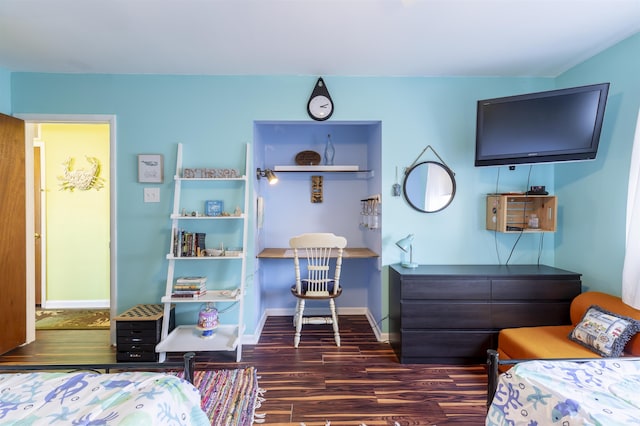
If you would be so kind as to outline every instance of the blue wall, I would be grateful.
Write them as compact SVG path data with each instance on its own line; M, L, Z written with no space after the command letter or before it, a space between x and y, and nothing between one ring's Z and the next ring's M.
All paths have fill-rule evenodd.
M10 83L11 79L11 73L3 68L0 68L0 113L8 115L11 113L11 87Z
M557 79L559 86L581 85L590 82L607 81L611 83L607 107L597 159L593 162L556 165L556 192L562 204L561 217L562 228L556 235L556 263L570 269L582 272L585 286L617 295L621 294L621 280L625 246L626 201L630 160L636 122L640 105L640 33L577 66Z
M382 121L382 265L399 262L400 253L393 243L410 232L415 233L414 260L424 264L504 263L518 238L485 230L485 193L495 192L498 179L500 192L525 190L529 171L532 184L543 185L559 195L560 217L558 234L544 234L540 262L582 272L594 287L606 284L600 276L615 278L618 291L623 243L625 178L633 129L631 117L636 112L640 96L632 80L638 74L638 62L629 68L627 57L636 55L640 41L637 35L558 78L404 78L400 77L378 78L323 76L336 106L332 121ZM165 176L173 176L176 143L183 142L190 152L200 153L204 162L225 168L242 165L244 144L253 140L254 120L308 120L305 104L318 76L202 76L12 74L12 110L14 114L116 114L117 123L118 310L140 303L157 303L164 289L172 192L173 186L168 178L161 186L161 203L142 203L142 185L136 182L136 154L157 153L165 155ZM543 90L578 83L595 83L613 81L612 102L605 118L601 154L595 162L566 165L519 166L513 171L504 168L474 168L476 100L480 99ZM390 197L396 168L410 165L426 145L432 145L455 173L458 187L455 199L447 209L434 214L421 214L411 209L401 198ZM519 241L510 259L511 264L537 262L541 235L526 234ZM606 246L585 243L583 234L607 240ZM249 247L248 277L253 276L253 247ZM608 259L606 276L595 270ZM384 289L387 285L386 268L382 268ZM252 333L254 325L248 320L247 331ZM584 247L597 252L586 255ZM596 180L598 191L591 189Z

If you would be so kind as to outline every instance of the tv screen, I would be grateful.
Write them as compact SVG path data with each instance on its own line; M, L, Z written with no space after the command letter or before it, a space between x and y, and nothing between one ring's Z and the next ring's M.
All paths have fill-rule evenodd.
M600 84L482 100L477 102L477 116L475 166L511 165L548 162L592 160L596 157L608 92L609 83Z

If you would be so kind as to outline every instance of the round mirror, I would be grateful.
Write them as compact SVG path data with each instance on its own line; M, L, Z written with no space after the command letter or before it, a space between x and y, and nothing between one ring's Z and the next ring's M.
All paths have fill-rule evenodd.
M447 207L453 199L456 191L456 185L453 172L446 166L442 163L431 161L426 161L417 164L406 172L403 184L404 197L411 207L419 211L429 213L440 211Z

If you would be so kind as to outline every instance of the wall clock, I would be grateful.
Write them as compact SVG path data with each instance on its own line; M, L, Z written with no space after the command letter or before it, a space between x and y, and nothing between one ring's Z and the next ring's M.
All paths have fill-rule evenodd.
M311 118L318 121L324 121L331 117L334 110L333 102L324 82L322 78L318 78L318 79L309 99L307 106L308 113Z

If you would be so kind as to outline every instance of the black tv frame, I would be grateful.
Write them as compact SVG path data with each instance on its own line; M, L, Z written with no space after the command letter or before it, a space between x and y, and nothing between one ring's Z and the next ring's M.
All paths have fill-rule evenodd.
M610 83L595 84L561 89L481 100L477 101L476 143L475 150L475 166L495 166L559 162L592 160L596 158L604 116ZM588 92L599 92L599 99L592 133L590 147L578 149L565 149L512 153L501 155L480 155L484 126L484 117L486 106L497 104L512 103L531 100L537 100Z

